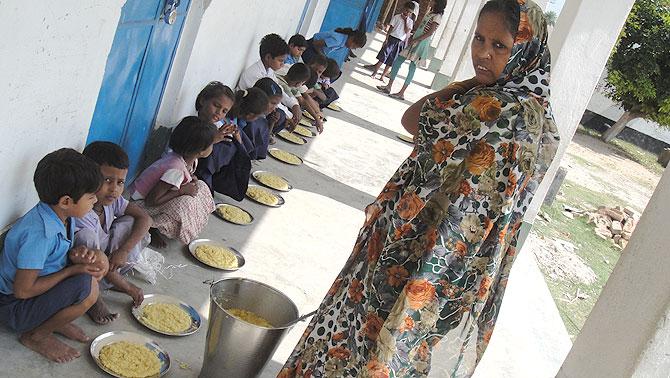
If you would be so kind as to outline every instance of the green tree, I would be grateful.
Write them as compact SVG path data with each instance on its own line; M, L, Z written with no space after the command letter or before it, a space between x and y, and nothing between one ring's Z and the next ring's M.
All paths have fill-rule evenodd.
M545 17L546 21L549 26L555 26L556 22L558 18L558 14L554 11L549 11L545 12Z
M637 0L627 20L616 47L607 65L606 94L613 100L621 105L626 113L601 137L605 141L609 141L617 136L625 127L628 122L637 118L644 118L658 123L663 126L670 127L670 0Z

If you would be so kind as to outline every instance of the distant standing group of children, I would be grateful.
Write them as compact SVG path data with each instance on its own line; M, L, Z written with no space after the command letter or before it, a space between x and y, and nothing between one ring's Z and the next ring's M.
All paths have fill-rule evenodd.
M56 338L55 333L79 342L89 342L89 336L71 322L86 312L95 323L105 324L116 319L119 314L111 312L99 295L101 289L113 289L126 293L138 307L144 298L142 290L125 279L147 245L162 249L170 238L187 244L202 231L215 208L213 193L218 192L241 201L247 189L252 160L265 158L276 133L283 129L294 130L305 110L311 115L319 132L323 132L323 116L321 109L337 99L337 92L329 85L341 75L338 63L329 55L337 51L362 47L366 43L365 34L347 28L328 33L319 33L309 40L300 35L292 36L288 43L276 34L268 34L261 40L258 62L247 68L241 76L236 91L219 82L209 82L195 100L195 116L184 117L173 130L164 155L144 170L126 190L127 199L123 197L130 159L121 147L111 142L92 142L80 153L72 149L64 148L48 154L40 160L34 174L34 183L40 202L17 221L7 234L0 260L0 322L19 333L20 343L53 361L66 362L79 357L79 352Z

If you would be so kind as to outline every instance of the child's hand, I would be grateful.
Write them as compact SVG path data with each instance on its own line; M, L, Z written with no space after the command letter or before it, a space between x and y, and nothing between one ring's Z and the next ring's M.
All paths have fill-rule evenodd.
M197 185L195 181L192 181L188 183L181 186L179 190L179 193L183 195L189 195L195 197L198 191Z
M323 127L323 122L320 118L315 121L315 125L319 134L323 132L324 128Z
M69 257L70 261L74 264L90 264L94 263L96 259L96 255L95 250L89 249L85 246L82 245L71 248L69 252Z
M127 260L129 251L124 251L119 249L115 251L110 254L109 263L109 271L113 272L123 267L127 264Z
M295 113L297 114L293 114L292 121L294 129L295 127L299 122L302 117L303 116L299 113Z
M225 124L220 127L217 134L217 139L221 139L218 141L228 141L228 142L232 141L232 137L234 133L237 128L235 124L229 123L231 124Z
M297 126L297 123L294 123L292 119L291 120L287 120L286 125L285 127L287 131L293 132Z
M277 111L273 111L273 112L269 114L266 118L270 126L274 126L279 120L279 115Z

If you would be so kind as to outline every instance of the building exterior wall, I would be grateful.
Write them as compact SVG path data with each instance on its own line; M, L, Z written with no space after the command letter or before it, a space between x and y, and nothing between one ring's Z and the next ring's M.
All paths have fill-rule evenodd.
M103 76L107 56L110 50L124 0L87 0L85 7L80 0L61 0L57 2L29 0L25 1L0 2L0 34L6 37L0 42L0 82L3 86L0 103L2 118L0 145L0 190L2 197L0 204L0 229L8 225L34 205L38 199L32 183L32 176L38 161L47 153L61 147L82 148L85 142Z

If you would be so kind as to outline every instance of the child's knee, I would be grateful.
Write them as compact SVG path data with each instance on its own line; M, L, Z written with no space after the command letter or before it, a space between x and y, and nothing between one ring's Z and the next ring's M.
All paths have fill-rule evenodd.
M88 281L90 289L88 296L80 303L87 309L94 305L98 299L99 293L99 288L98 281L92 276L86 275L84 276L88 276Z
M76 232L74 238L74 245L77 246L81 245L85 246L90 249L100 249L100 242L97 234L94 230L84 228Z

